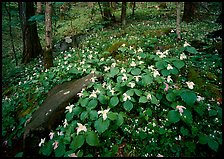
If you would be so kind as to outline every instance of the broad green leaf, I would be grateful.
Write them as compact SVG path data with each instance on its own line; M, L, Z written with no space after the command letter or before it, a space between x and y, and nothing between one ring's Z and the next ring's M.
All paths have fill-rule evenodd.
M141 73L141 69L137 68L133 68L131 71L131 74L135 76L139 75Z
M152 110L149 108L147 108L146 111L146 115L150 117L152 116Z
M119 73L119 69L116 67L112 68L110 70L110 76L113 77Z
M80 99L80 103L82 107L87 107L87 105L89 101L89 99L87 98L83 98L85 99Z
M144 103L148 102L147 97L143 96L142 95L139 99L139 103Z
M83 122L88 116L88 112L87 111L83 111L80 116L80 118Z
M153 104L157 104L155 105L159 104L160 101L153 95L150 96L152 96L151 103Z
M143 85L148 85L152 83L153 81L153 79L151 75L147 74L148 75L143 75L142 77L142 81Z
M92 110L89 112L89 116L91 120L96 120L98 118L98 114L96 110Z
M83 110L84 109L78 106L77 105L74 109L73 107L72 114L77 115L79 115Z
M129 89L126 93L127 95L132 96L134 95L134 89Z
M101 104L107 104L107 99L105 95L101 95L101 93L98 97L98 99Z
M183 136L187 136L189 133L188 129L187 129L182 126L180 129L180 133L181 132Z
M170 110L168 113L167 118L168 116L168 120L172 123L175 123L179 121L180 119L180 117L179 112L178 112L174 110Z
M70 145L70 148L74 150L75 151L79 148L84 144L85 139L84 135L80 135L80 134L77 136L73 135L73 139Z
M110 103L113 107L117 105L119 102L119 100L117 96L115 96L110 99Z
M118 115L117 113L109 112L108 111L107 116L110 120L116 120Z
M172 68L174 69L169 70L172 74L177 75L179 73L177 69L174 67Z
M174 62L173 60L173 64L176 68L180 69L185 66L185 65L184 61L180 60L175 60Z
M64 155L65 151L65 145L61 142L60 144L60 141L58 147L54 150L55 154L55 157L62 157Z
M142 94L142 90L136 89L134 89L134 91L137 96L141 96Z
M195 102L197 98L196 94L194 92L186 90L182 91L182 93L180 95L183 101L188 105L193 105Z
M159 61L157 62L156 62L155 66L160 70L161 70L165 68L166 68L167 63L164 61Z
M166 69L162 69L164 70L161 70L161 74L164 76L166 76L170 75L170 71Z
M94 126L99 133L103 133L104 131L108 129L110 122L111 121L107 119L105 120L104 121L102 117L100 118L94 122Z
M188 51L190 53L196 54L197 52L197 51L194 47L188 46L186 47L186 51Z
M117 118L116 123L117 126L121 126L123 124L124 120L123 115L120 113L119 113Z
M20 153L18 153L13 157L23 157L23 152L18 152Z
M167 131L163 128L159 128L159 134L165 134L166 132Z
M176 95L172 92L171 92L166 95L166 99L171 102L176 100Z
M190 124L193 122L192 114L188 109L184 109L184 113L183 111L181 118L185 123Z
M139 52L139 56L143 58L146 58L146 54L141 52L140 54Z
M208 142L208 136L204 134L200 134L199 137L199 143L202 144L207 144Z
M99 139L97 135L94 131L88 131L86 134L86 143L90 145L91 146L95 146L99 145Z
M97 106L98 102L98 100L94 99L93 99L89 101L88 106L89 109L93 109Z
M52 145L53 143L54 142L50 141L48 142L43 146L42 146L40 150L43 154L44 155L46 156L50 156L53 150L53 146Z
M73 74L77 74L79 71L74 67L70 69L69 72L69 73Z
M133 105L131 101L128 100L124 102L123 105L125 110L129 112L129 110L130 112L133 107Z
M213 116L217 115L217 111L212 109L210 110L209 111L209 116Z
M216 152L218 151L219 146L218 142L213 139L214 138L209 138L208 142L208 146L213 150Z
M71 121L74 115L73 113L66 113L66 117L67 121Z

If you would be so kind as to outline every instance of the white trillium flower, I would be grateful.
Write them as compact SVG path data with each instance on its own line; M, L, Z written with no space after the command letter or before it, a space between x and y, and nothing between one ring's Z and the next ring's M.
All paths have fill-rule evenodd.
M121 71L121 73L127 72L126 71L122 66Z
M128 83L132 89L133 87L134 89L135 83L134 82L130 82Z
M67 43L71 43L72 41L71 37L69 36L67 37L65 37L65 42Z
M70 157L78 157L75 153L71 153L73 154L67 155Z
M140 48L136 51L141 52L142 52L144 51Z
M185 41L184 46L185 47L190 46L190 44Z
M167 75L167 82L169 83L174 80L171 79L171 78L170 74L168 77Z
M183 112L183 109L186 109L186 107L177 105L176 108L176 110L177 108L180 114L181 116Z
M73 103L72 105L67 106L66 109L70 111L69 112L70 114L72 111L73 106L74 107Z
M204 97L198 96L197 97L197 101L199 102L205 99Z
M167 70L173 69L173 67L169 64L168 63Z
M51 145L55 147L53 149L55 150L58 146L59 142L57 141L56 141Z
M130 66L135 67L136 65L136 64L133 60L130 65Z
M150 93L148 93L147 97L148 101L150 99L151 101L152 97Z
M126 101L127 99L131 100L131 97L125 93L122 95L124 96L123 101Z
M156 70L154 70L153 75L154 77L159 76L160 76L160 73Z
M115 91L113 87L110 91L113 96Z
M78 127L76 128L77 130L77 135L78 135L80 131L85 131L86 133L87 129L86 126L81 124L82 123L77 123Z
M42 141L39 143L39 147L43 146L41 145L45 143L45 138L40 140Z
M133 77L137 80L135 81L138 82L140 77L142 76L135 76Z
M123 82L127 80L127 78L126 74L123 74L122 80Z
M104 66L104 70L106 73L109 69L110 71L110 67Z
M196 85L192 82L186 82L187 85L189 89L193 89L193 86Z
M50 135L49 133L50 141L54 136L54 132L50 132Z
M67 119L65 119L64 123L63 121L64 128L67 127L68 123L67 124Z
M94 89L89 97L90 99L92 97L97 98L96 92L97 93Z
M110 108L109 109L101 111L98 111L98 114L102 114L103 116L103 120L106 120L107 118L107 113L109 112Z
M180 55L180 60L187 59L186 55L183 53L181 54Z

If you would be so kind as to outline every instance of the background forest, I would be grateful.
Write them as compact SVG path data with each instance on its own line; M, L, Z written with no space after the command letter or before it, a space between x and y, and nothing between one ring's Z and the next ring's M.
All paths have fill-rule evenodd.
M123 157L138 157L218 157L222 156L222 36L222 2L41 2L2 2L2 152L2 157L34 157L38 156L65 157Z

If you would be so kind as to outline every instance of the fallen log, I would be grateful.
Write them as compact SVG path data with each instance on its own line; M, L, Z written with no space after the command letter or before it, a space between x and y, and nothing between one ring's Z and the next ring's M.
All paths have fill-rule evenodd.
M25 131L23 136L24 144L23 146L25 150L26 148L26 137L29 136L32 131L41 132L45 131L49 131L53 128L55 128L58 124L58 118L61 121L65 115L64 110L65 112L65 108L68 104L70 102L76 98L77 100L77 95L80 91L91 83L91 78L95 77L99 78L101 76L92 73L80 79L62 83L62 84L55 86L50 92L49 90L48 96L40 107L32 114L30 122L25 126Z

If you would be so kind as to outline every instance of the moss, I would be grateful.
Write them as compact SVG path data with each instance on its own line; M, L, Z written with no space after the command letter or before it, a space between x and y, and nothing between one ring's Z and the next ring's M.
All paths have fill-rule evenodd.
M148 30L143 32L143 34L145 37L150 36L155 36L160 37L160 36L169 34L171 32L172 28L162 28L164 29L154 30Z

